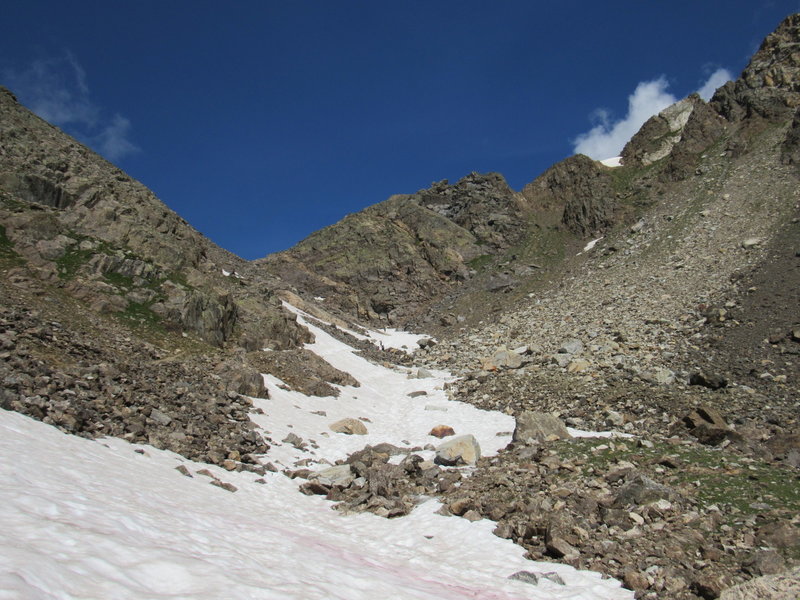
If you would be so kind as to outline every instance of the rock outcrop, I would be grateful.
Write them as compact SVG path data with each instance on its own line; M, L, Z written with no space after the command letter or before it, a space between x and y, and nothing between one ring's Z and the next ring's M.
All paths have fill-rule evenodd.
M14 253L39 280L58 284L101 314L115 314L128 321L177 328L217 347L229 343L248 345L256 334L264 346L293 346L310 338L272 299L271 277L261 277L267 288L257 297L241 290L241 279L224 277L223 270L248 273L248 263L211 243L160 201L150 190L17 103L13 94L3 89L0 96L0 222ZM240 307L240 299L248 297L247 307Z
M583 238L603 231L614 224L615 195L611 176L605 167L583 155L576 155L558 163L522 189L522 194L531 205L540 210L544 208L563 208L561 221L568 230Z
M786 18L773 33L767 36L739 78L734 82L729 82L715 93L711 101L712 106L729 121L736 122L749 117L758 117L773 121L784 119L793 113L800 103L800 14L793 14Z
M451 185L446 180L411 195L394 197L368 208L314 234L291 249L256 261L263 270L278 274L285 282L363 319L399 322L418 311L434 298L471 276L472 268L485 257L491 258L519 241L526 234L525 211L520 198L498 174L479 175L474 173Z

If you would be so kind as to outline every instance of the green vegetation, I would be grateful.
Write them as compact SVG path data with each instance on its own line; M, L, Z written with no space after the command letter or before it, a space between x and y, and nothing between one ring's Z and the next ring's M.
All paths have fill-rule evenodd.
M494 255L484 254L476 257L471 260L467 263L469 267L477 271L483 270L487 266L493 261Z
M82 249L76 244L67 249L63 256L57 259L56 263L60 278L65 279L70 279L74 277L81 266L87 263L96 252L96 250Z
M638 447L633 441L578 439L559 443L559 456L583 462L583 468L593 467L602 473L619 460L631 461L646 473L660 465L663 472L659 479L672 487L692 490L694 498L704 506L718 505L734 521L760 514L767 510L789 516L800 513L800 480L797 476L766 462L739 456L720 448L662 444L655 444L653 448Z
M13 243L7 236L6 231L4 226L0 225L0 258L6 259L13 258L17 257L17 253L13 249Z
M129 325L134 325L151 327L155 327L159 329L163 329L161 317L152 311L150 307L152 303L145 304L131 301L125 310L117 314L120 320Z
M116 272L108 272L104 273L103 278L109 283L117 287L125 290L129 290L133 287L134 283L132 278L121 274Z

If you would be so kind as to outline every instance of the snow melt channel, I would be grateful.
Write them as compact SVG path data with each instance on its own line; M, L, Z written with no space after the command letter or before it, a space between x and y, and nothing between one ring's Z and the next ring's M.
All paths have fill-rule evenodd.
M394 369L372 363L358 354L350 347L311 323L306 314L290 305L284 305L298 315L298 321L313 333L316 342L305 346L336 368L350 374L360 383L359 387L339 386L339 397L310 397L298 392L287 390L279 379L266 374L265 380L269 393L269 399L254 399L254 405L266 414L251 414L252 420L270 432L270 437L278 443L292 432L310 444L307 449L298 449L290 443L272 446L269 455L270 460L287 467L293 467L297 461L308 459L333 461L344 458L368 444L390 443L400 447L423 447L427 444L440 444L441 440L428 434L434 426L445 424L453 428L457 435L472 434L479 442L483 455L494 455L510 442L515 423L513 417L494 411L484 411L467 404L449 400L443 385L454 377L442 371L429 371L430 377L416 378L417 369ZM329 429L332 423L345 418L361 419L368 431L368 435L347 435L335 433ZM398 332L389 343L416 344L416 340L422 336Z

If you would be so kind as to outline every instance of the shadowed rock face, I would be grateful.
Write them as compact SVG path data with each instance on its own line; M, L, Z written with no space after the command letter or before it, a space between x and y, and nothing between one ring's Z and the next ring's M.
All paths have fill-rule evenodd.
M534 181L523 188L522 194L532 206L544 208L553 207L559 208L563 206L562 223L570 231L582 237L588 236L601 231L612 225L614 221L614 193L608 169L584 155L576 155L558 163L549 169Z

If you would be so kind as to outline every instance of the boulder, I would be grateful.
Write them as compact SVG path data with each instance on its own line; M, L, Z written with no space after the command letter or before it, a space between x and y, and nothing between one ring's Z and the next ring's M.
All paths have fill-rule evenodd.
M627 483L618 491L613 506L620 508L634 504L637 505L643 505L663 499L670 500L674 500L678 498L678 493L670 487L660 484L645 476L638 475Z
M502 345L491 357L482 359L482 369L486 371L495 371L502 368L509 369L517 369L521 367L523 362L522 355L510 350Z
M569 339L562 343L558 349L558 353L563 354L576 355L583 351L584 346L580 339Z
M691 374L689 380L689 384L700 386L715 390L727 387L728 383L726 378L718 374L710 374L702 371L698 371Z
M437 425L427 434L441 439L442 438L455 435L455 431L452 427L445 425Z
M467 434L452 439L442 444L436 448L436 455L434 463L447 466L472 465L476 464L481 455L479 443L473 435Z
M327 486L339 486L346 487L354 480L354 476L348 463L342 465L338 465L321 470L310 476L310 479L314 479L321 484Z
M263 376L256 370L240 364L226 363L217 370L226 382L226 389L249 397L265 398L269 397L267 389L265 385Z
M366 426L360 420L353 418L344 418L330 425L330 429L335 432L350 435L366 435L368 432Z
M640 374L640 378L646 382L657 385L670 385L675 382L676 377L674 372L669 369L661 367L657 367L645 371Z
M516 418L516 424L512 439L515 442L526 444L537 443L559 439L568 439L572 437L567 430L563 422L552 414L532 411L526 411Z
M568 365L566 370L570 373L578 373L587 371L590 368L591 364L588 360L579 358L577 359L573 359Z

